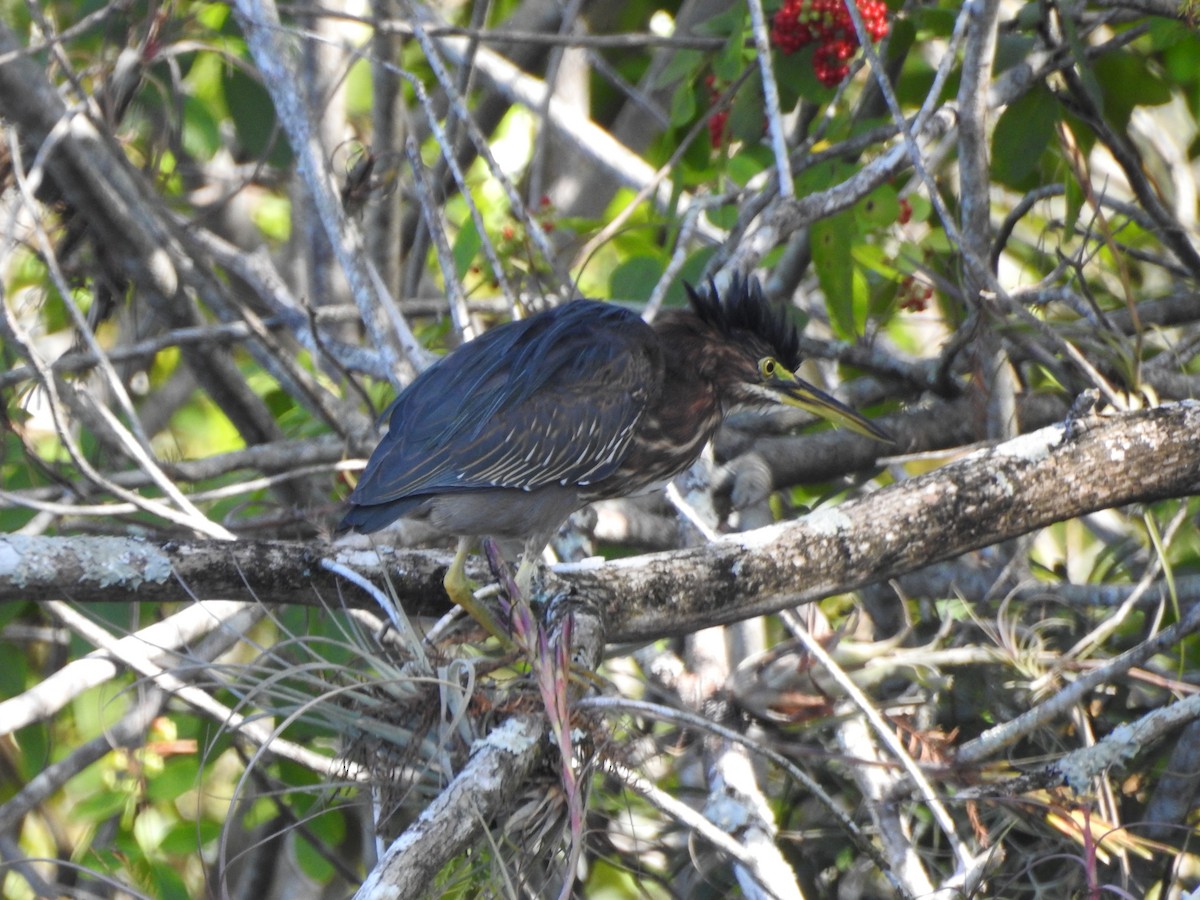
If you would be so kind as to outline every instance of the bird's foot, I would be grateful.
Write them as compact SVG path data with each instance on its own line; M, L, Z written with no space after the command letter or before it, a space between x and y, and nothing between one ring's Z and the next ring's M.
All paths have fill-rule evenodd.
M447 572L443 583L449 598L490 634L498 640L505 649L511 649L515 646L508 629L504 627L491 608L476 598L475 593L478 587L465 573L465 566L456 558Z

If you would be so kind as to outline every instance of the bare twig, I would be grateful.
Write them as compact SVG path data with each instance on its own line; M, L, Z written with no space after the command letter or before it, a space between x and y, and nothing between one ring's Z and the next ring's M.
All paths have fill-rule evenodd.
M819 641L815 640L798 616L786 610L783 615L792 633L798 637L808 651L835 680L865 718L871 727L911 779L949 843L958 865L958 874L964 877L967 886L977 882L982 871L981 862L969 850L959 834L956 826L928 779L901 743L895 732L883 719L867 697L832 658ZM914 893L924 893L925 888L913 884Z
M320 218L348 281L365 327L393 372L398 369L390 343L376 326L376 310L382 308L388 315L401 345L409 359L418 362L425 359L425 350L412 333L366 253L361 233L345 213L329 163L328 149L321 146L286 60L287 54L281 43L282 28L273 0L241 0L234 8L252 53L263 75L265 85L272 95L278 115L298 159L300 171L312 194Z
M102 629L61 601L50 601L48 606L65 624L82 637L150 680L159 688L191 706L227 729L249 739L268 755L285 758L326 777L366 781L370 775L357 767L314 752L280 737L279 729L266 726L256 718L235 712L203 691L187 684L131 645L123 645Z
M987 730L978 737L962 745L957 751L957 761L963 764L979 763L1064 713L1097 687L1116 680L1132 667L1140 665L1153 656L1171 647L1200 628L1200 603L1190 608L1178 622L1116 657L1108 664L1090 671L1046 700L1016 718Z

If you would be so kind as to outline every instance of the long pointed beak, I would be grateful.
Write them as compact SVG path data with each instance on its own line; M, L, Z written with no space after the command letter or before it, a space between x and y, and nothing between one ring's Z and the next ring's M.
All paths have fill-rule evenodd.
M865 436L881 442L895 444L895 438L884 429L861 415L835 398L788 372L781 372L779 376L768 383L781 403L799 408Z

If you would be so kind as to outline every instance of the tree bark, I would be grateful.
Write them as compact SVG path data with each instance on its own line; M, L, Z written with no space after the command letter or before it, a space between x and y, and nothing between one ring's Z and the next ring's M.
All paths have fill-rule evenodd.
M616 561L559 565L546 577L553 591L569 590L603 611L608 642L646 641L767 613L881 581L1096 510L1196 493L1200 488L1200 403L1189 401L1111 416L1067 421L973 454L927 474L792 521L737 535L719 543ZM40 538L10 535L0 537L0 602L65 596L77 602L257 597L261 602L364 606L373 601L321 566L324 558L376 577L385 565L400 604L412 615L441 615L449 606L441 582L450 558L446 553L336 544L325 546L272 542L161 542L115 538Z

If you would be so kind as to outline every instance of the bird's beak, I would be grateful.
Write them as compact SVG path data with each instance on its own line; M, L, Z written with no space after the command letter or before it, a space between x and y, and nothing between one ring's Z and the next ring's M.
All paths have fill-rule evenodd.
M781 367L767 384L781 403L799 408L865 436L884 443L896 443L894 437L887 431L828 394L811 385Z

